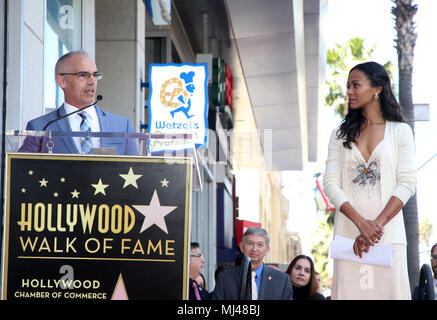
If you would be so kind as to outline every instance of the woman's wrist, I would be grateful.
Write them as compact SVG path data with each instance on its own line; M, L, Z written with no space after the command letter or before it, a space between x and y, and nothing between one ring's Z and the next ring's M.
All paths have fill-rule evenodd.
M340 208L340 211L352 221L358 229L360 229L365 220L352 206L349 202L345 202Z
M353 222L360 231L362 227L362 224L363 226L365 220L362 216L357 213L355 218L352 220Z
M386 223L386 221L379 216L374 220L374 221L382 227L384 227Z

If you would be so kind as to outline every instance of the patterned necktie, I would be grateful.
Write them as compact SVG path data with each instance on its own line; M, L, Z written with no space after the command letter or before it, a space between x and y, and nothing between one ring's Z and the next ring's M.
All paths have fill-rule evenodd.
M255 280L256 278L256 272L254 271L251 272L252 278L252 300L258 300L258 290L257 285Z
M81 138L81 153L84 154L88 154L92 147L91 137L88 136L86 137ZM79 113L79 115L82 119L82 121L80 125L80 130L83 132L91 132L91 129L86 116L85 112L83 112Z
M197 300L202 300L200 296L200 294L197 283L194 281L193 280L193 285L192 285L194 289L195 295Z

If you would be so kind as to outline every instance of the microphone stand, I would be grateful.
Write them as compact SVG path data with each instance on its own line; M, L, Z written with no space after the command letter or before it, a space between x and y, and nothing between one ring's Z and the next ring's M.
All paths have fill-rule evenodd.
M84 107L79 109L79 108L73 112L70 113L63 116L50 121L45 125L41 131L45 131L50 125L60 120L70 116L74 114L82 111L90 107L95 105L97 102L102 100L103 99L102 95L98 95L93 103L88 105ZM40 154L42 151L42 147L43 137L40 142L39 151Z
M240 300L251 300L251 259L249 256L245 256L243 260L240 269L241 267L240 276L240 294L239 296Z

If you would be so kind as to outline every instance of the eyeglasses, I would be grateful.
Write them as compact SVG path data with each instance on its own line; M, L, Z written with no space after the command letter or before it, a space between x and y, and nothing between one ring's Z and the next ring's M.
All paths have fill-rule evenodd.
M437 255L432 255L431 258L433 260L437 260Z
M190 257L200 257L200 258L204 255L200 253L201 254L191 254Z
M96 80L98 81L102 79L103 75L102 73L98 72L91 73L87 72L79 72L75 73L61 73L58 75L73 75L77 76L80 80L88 80L92 77Z

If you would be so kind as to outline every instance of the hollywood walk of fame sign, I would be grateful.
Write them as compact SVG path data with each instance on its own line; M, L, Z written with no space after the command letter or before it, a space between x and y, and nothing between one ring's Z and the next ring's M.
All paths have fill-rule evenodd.
M7 177L6 210L4 221L4 244L2 298L9 300L113 300L188 299L189 228L191 191L191 160L186 158L172 158L170 162L163 158L30 154L8 153L7 158Z

